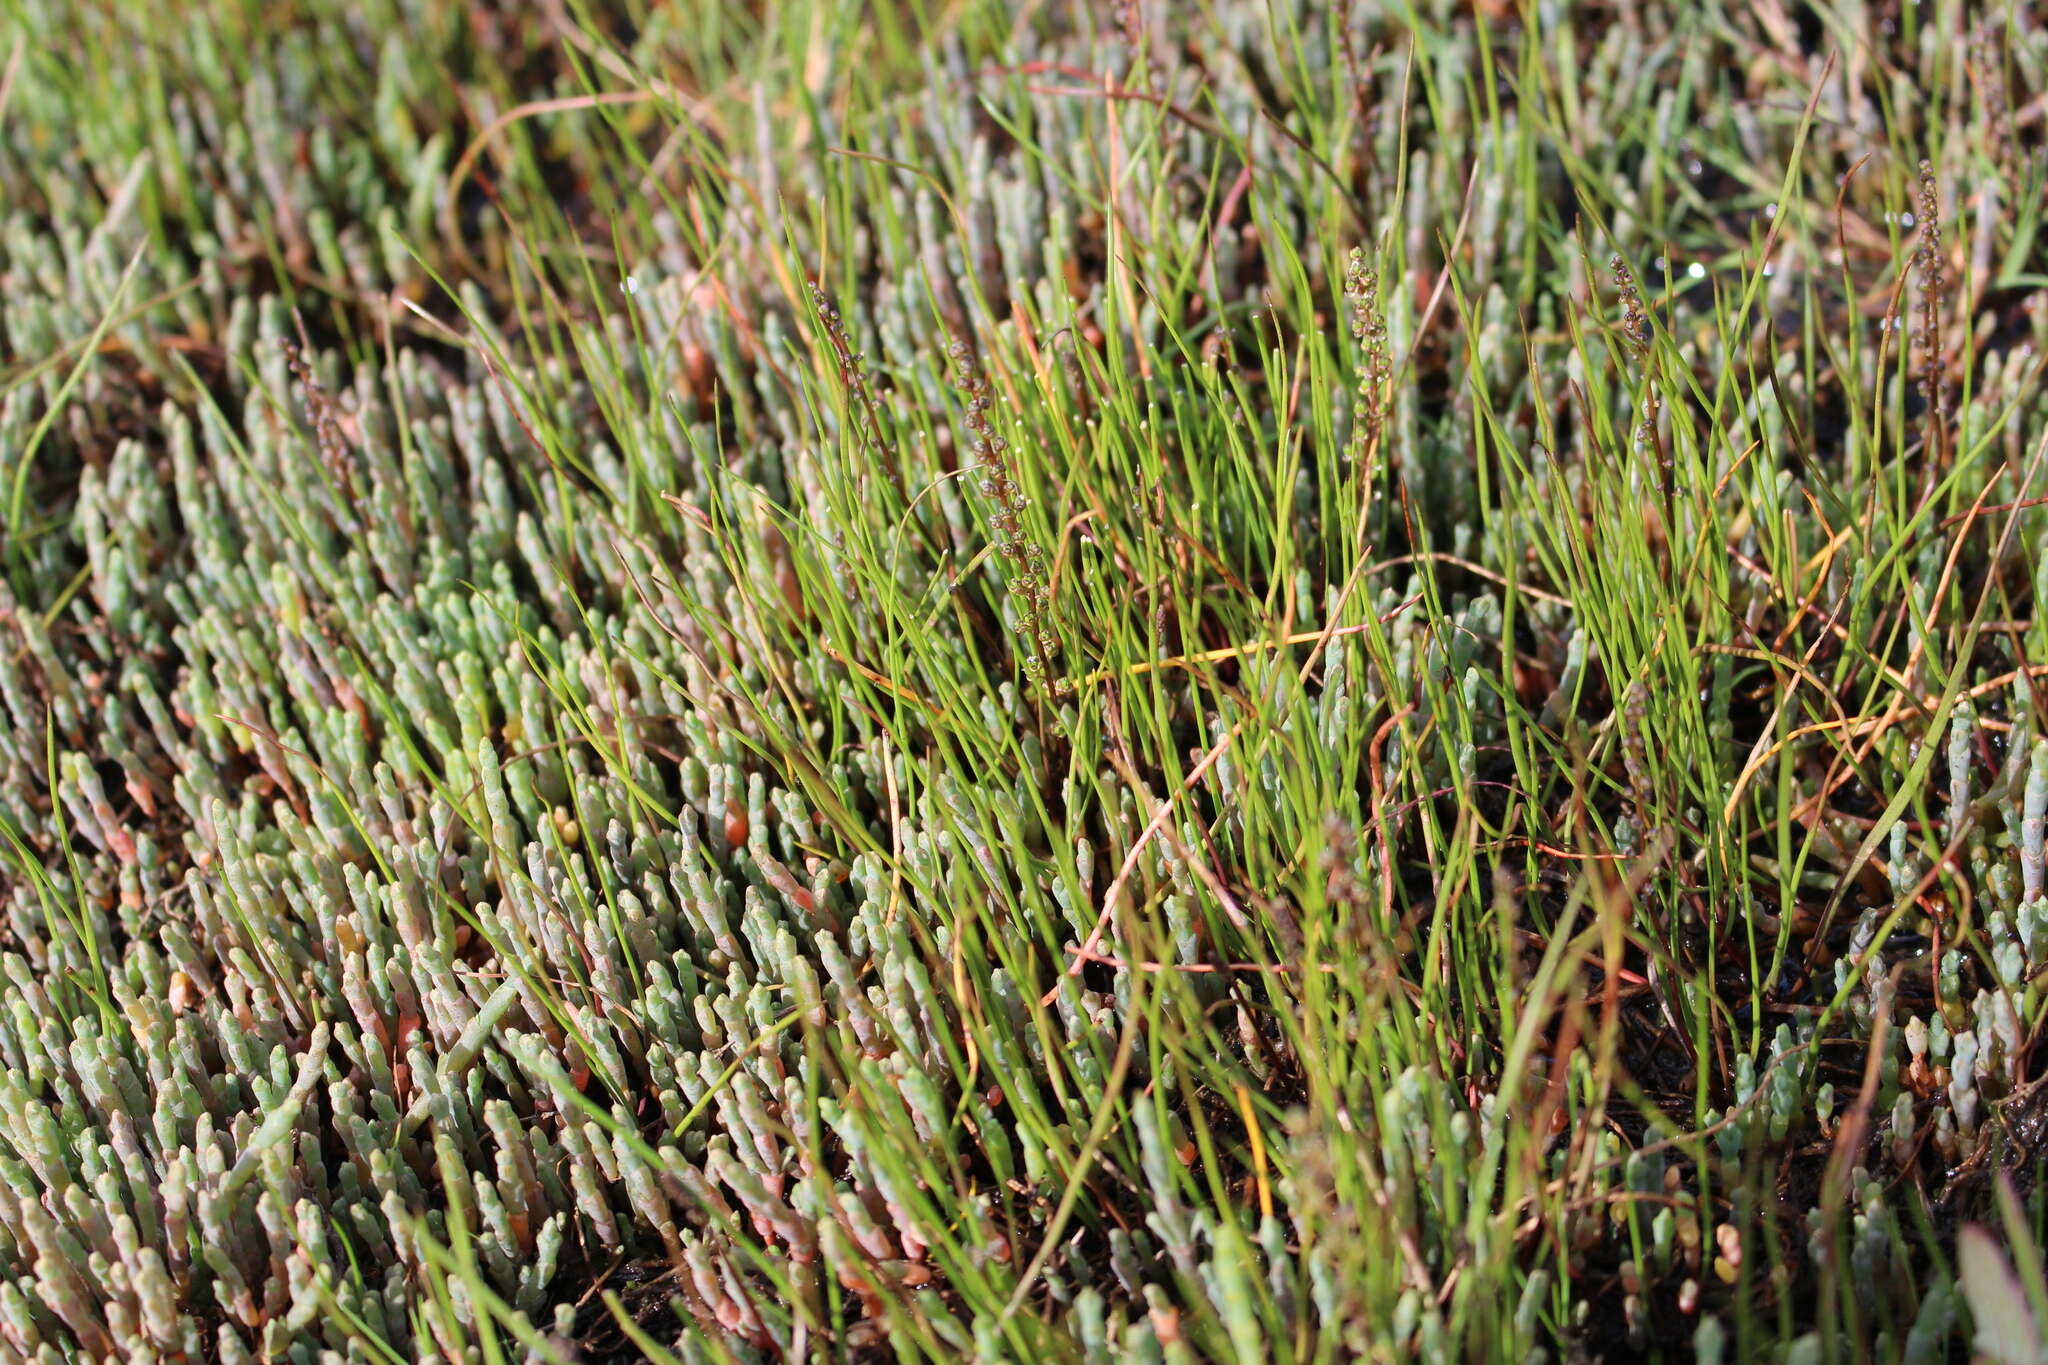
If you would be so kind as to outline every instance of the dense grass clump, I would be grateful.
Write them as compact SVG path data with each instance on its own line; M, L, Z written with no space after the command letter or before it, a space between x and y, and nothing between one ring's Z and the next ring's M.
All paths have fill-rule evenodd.
M2048 271L2048 33L2030 8L1349 4L898 5L14 0L0 109L0 1359L30 1361L1503 1360L2037 1361L2048 1338L2041 1029L2048 992Z

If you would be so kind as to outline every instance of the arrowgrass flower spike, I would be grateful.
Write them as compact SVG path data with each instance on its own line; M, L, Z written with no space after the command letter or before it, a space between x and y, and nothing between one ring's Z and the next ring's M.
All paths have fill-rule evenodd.
M990 419L989 381L976 364L972 349L964 338L956 338L948 349L962 401L969 448L975 459L976 487L987 504L994 549L1005 563L1014 616L1014 628L1022 646L1022 665L1027 678L1047 696L1066 696L1071 684L1058 673L1059 642L1051 618L1051 581L1042 552L1028 532L1023 521L1029 502L1017 480L1009 444Z

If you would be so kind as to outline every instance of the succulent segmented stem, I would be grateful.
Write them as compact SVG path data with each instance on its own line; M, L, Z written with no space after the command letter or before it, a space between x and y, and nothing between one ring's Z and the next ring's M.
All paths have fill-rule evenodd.
M2020 852L2023 881L2023 900L2033 901L2044 893L2044 838L2048 838L2048 740L2038 740L2034 745L2025 789Z

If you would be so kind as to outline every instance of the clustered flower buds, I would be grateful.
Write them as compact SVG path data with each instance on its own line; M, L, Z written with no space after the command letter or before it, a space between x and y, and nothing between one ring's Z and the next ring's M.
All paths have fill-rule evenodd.
M1653 333L1650 318L1646 309L1632 268L1619 252L1611 256L1609 264L1623 308L1621 331L1637 361L1648 361ZM1655 378L1646 378L1642 395L1640 418L1634 430L1634 441L1638 448L1650 448L1656 445L1657 419L1661 403ZM1668 487L1670 471L1662 469Z
M300 388L303 413L313 432L315 448L329 473L344 490L353 490L354 482L350 453L334 398L319 380L298 343L287 340L280 345L290 371Z
M1610 257L1609 265L1623 309L1621 331L1625 340L1638 352L1646 351L1651 339L1651 326L1633 270L1623 255L1617 252Z
M1927 403L1930 423L1940 424L1943 402L1943 349L1940 332L1940 313L1946 287L1945 283L1939 196L1931 161L1923 160L1919 165L1918 196L1918 237L1912 260L1919 287L1914 342L1919 358L1917 379L1920 391Z
M856 348L837 305L815 280L808 285L814 311L824 331L835 362L839 386L850 415L860 431L862 443L868 454L880 462L884 472L900 494L904 492L895 452L883 429L873 390L867 374L864 353Z
M1008 441L995 428L989 417L991 403L987 378L976 365L970 345L957 337L948 349L965 407L965 423L978 474L978 490L990 508L989 517L996 550L1008 566L1008 585L1015 607L1015 629L1023 644L1022 662L1027 678L1056 697L1067 694L1070 684L1056 672L1060 644L1051 622L1051 585L1043 554L1022 523L1029 501L1016 479Z
M1353 247L1347 263L1345 293L1351 309L1351 332L1359 352L1355 365L1356 401L1350 454L1354 469L1362 467L1379 443L1387 414L1392 367L1381 301L1379 272L1368 264L1363 247Z

